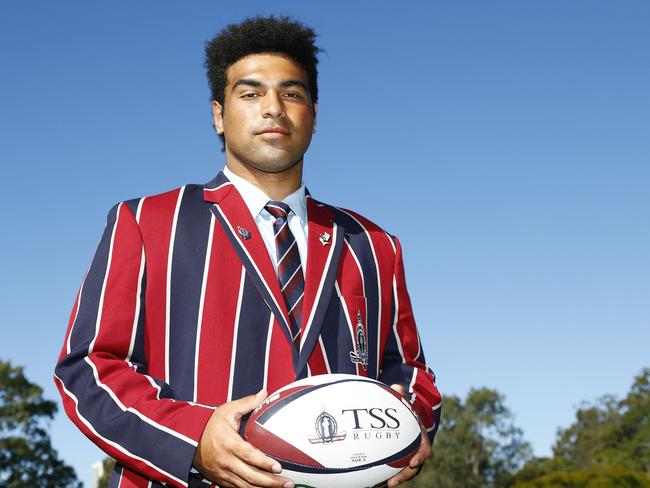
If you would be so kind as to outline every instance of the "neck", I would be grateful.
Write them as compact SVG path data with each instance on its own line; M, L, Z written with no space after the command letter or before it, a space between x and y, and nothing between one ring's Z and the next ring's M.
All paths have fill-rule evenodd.
M303 161L302 158L294 165L287 170L275 173L266 172L240 162L231 160L227 158L226 164L232 172L259 188L273 200L280 201L295 191L301 186Z

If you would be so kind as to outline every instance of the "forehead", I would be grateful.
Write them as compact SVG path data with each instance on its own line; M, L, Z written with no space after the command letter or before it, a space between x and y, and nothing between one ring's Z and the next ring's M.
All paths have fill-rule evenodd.
M302 66L286 55L269 53L262 54L254 54L243 57L231 65L227 71L227 84L232 85L238 80L244 78L270 82L286 80L287 79L298 79L303 80L307 85L307 75Z

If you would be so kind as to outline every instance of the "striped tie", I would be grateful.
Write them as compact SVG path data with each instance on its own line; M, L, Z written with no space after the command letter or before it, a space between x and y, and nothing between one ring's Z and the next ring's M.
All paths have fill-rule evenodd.
M288 227L288 214L291 210L289 206L283 202L270 200L264 208L276 219L273 224L278 264L277 271L279 281L289 314L292 338L295 346L299 350L300 340L300 332L304 286L304 279L298 247L294 236Z

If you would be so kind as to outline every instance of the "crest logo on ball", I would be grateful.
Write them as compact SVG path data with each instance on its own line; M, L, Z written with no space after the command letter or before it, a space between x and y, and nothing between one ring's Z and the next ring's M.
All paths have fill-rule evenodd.
M317 418L315 422L315 430L318 437L310 437L309 441L313 444L321 443L328 444L345 439L346 435L346 432L338 433L337 422L333 416L326 412L322 412Z

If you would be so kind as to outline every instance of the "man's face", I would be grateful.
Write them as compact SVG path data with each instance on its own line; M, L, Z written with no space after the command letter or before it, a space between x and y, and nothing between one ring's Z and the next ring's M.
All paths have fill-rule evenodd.
M309 145L315 126L315 112L318 104L312 104L307 84L307 74L301 66L289 58L278 54L253 54L240 59L228 68L223 108L218 102L213 101L214 122L218 133L224 133L226 142L225 147L228 161L269 173L277 173L289 170L301 161Z

